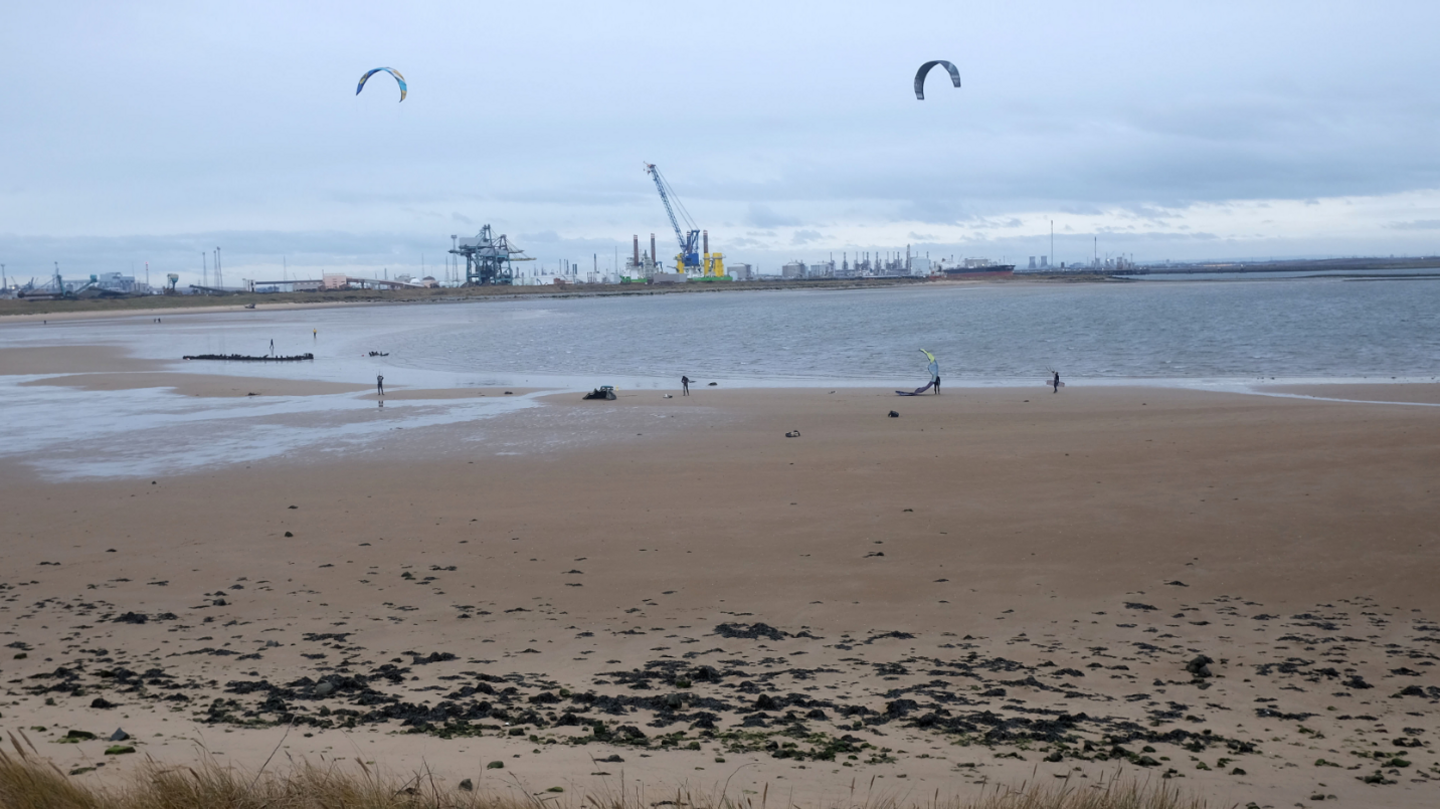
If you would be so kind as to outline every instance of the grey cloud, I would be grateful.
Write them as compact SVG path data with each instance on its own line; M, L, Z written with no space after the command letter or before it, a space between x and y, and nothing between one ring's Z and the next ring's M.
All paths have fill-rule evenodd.
M812 230L796 230L792 236L791 243L797 245L807 244L821 240L824 236L820 232Z
M798 218L777 213L767 205L750 203L745 221L748 225L760 228L769 228L791 226L797 226L802 224Z
M1389 228L1397 230L1433 230L1440 229L1440 219L1434 219L1430 220L1413 220L1406 222L1394 222L1385 226Z

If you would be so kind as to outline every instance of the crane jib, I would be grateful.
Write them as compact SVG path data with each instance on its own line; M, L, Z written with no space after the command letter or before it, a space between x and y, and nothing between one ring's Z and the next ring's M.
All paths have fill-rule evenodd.
M700 230L694 227L682 205L681 211L690 226L688 233L682 227L672 204L673 191L668 190L666 182L654 164L646 164L646 171L651 175L673 228L681 251L681 259L686 267L700 267L700 261L697 246ZM677 197L675 204L680 205Z

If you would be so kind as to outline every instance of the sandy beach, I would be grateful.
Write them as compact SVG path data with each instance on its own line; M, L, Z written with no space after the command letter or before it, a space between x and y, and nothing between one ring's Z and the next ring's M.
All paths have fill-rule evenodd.
M364 761L397 773L428 765L443 782L537 792L556 785L578 795L637 783L658 791L779 790L801 806L863 789L920 800L1034 778L1099 779L1119 768L1177 782L1219 804L1306 805L1332 795L1349 805L1431 806L1436 795L1440 633L1434 471L1440 464L1440 425L1430 407L1074 384L1057 395L1046 389L951 389L941 396L901 398L886 390L695 390L691 397L624 391L616 402L584 402L567 393L486 422L481 442L466 424L394 432L365 453L238 464L175 476L41 483L19 459L0 464L5 562L0 568L0 677L6 681L0 731L21 731L74 777L114 781L142 757L103 754L118 727L139 753L167 763L207 756L256 769L279 743L286 760ZM165 373L78 350L41 359L78 375L45 381L105 390L163 383L186 395L242 395L269 381ZM1354 386L1344 398L1434 402L1434 386ZM287 394L347 392L287 381Z

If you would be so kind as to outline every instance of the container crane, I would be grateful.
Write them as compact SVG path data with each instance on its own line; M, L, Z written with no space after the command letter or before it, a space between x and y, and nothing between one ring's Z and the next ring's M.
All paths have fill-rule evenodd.
M651 176L666 210L675 233L681 252L676 255L676 272L682 275L722 279L729 278L725 274L722 254L709 252L707 233L705 237L703 261L697 244L702 234L673 190L654 164L645 163L646 173ZM684 229L680 223L684 219Z

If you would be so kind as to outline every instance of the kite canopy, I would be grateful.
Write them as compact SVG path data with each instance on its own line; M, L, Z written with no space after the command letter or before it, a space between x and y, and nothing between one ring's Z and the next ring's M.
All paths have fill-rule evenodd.
M934 355L927 350L921 349L922 353L926 355L929 360L927 367L927 371L931 374L932 381L939 378L938 361Z
M364 87L367 80L376 73L382 71L390 73L396 80L399 86L400 92L400 101L404 102L407 92L407 85L402 75L397 71L388 67L378 67L368 71L361 77L357 86L356 94L358 95Z
M918 70L914 80L914 88L917 99L924 100L924 81L929 71L937 65L942 65L948 72L955 88L961 87L961 78L957 68L950 61L940 60L934 60L924 63Z

